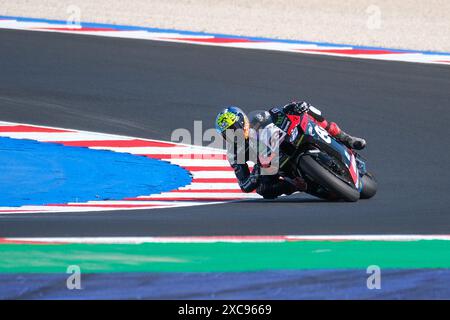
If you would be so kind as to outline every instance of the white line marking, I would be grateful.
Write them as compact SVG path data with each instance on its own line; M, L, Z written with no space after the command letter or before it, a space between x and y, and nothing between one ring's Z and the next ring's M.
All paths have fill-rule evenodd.
M291 241L408 241L431 240L450 240L450 235L322 235L312 235L310 236L287 236L287 239Z
M76 243L99 244L131 244L154 243L215 243L219 242L238 243L278 242L303 241L389 241L402 242L440 240L443 241L450 241L450 235L391 235L386 235L317 235L303 236L299 235L295 236L206 236L178 237L79 237L31 238L27 237L23 238L0 238L0 244L2 241L19 242L46 243Z
M199 190L211 190L212 192L217 189L219 189L240 190L240 188L237 182L235 183L197 183L193 184L183 187L179 188L179 190L194 190L192 191Z

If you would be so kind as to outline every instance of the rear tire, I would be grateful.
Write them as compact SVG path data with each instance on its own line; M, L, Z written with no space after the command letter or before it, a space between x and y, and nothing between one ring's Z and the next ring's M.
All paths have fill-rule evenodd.
M338 198L349 202L353 202L357 201L360 197L359 191L353 188L335 176L321 165L313 158L307 155L301 157L299 161L300 168L304 173L308 177L337 196Z
M359 197L362 199L367 199L371 198L376 194L377 190L377 183L372 174L368 173L366 173L362 178L362 185L363 187Z

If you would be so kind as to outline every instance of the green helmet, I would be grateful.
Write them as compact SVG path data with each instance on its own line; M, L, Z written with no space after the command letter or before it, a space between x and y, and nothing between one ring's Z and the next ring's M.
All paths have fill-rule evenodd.
M249 138L249 121L245 113L239 108L235 106L230 106L225 108L217 115L215 123L216 131L222 135L225 140L226 136L226 130L230 129L232 130L236 130L240 129L243 130L245 140Z

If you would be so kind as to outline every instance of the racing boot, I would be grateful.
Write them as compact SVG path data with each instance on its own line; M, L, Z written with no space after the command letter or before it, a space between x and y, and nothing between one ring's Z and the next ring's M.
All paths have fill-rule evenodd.
M336 137L337 139L343 143L348 147L352 149L358 150L362 150L366 146L366 142L363 138L354 137L348 134L341 130L341 131Z

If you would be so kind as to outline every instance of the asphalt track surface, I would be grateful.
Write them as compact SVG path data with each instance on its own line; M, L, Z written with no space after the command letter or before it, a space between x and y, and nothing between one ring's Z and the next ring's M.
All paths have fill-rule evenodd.
M169 140L173 129L180 128L192 129L194 120L204 120L204 128L212 126L216 112L223 105L236 104L248 111L282 104L293 99L306 99L321 109L328 119L338 122L347 132L367 138L368 148L362 154L368 158L368 168L378 177L379 191L374 199L352 203L328 203L299 196L273 201L256 201L197 207L92 213L30 214L0 216L0 236L136 236L330 234L448 234L450 230L450 150L448 141L450 136L450 67L446 66L355 59L136 40L24 31L0 30L0 120L62 127L158 139Z

